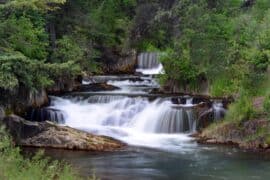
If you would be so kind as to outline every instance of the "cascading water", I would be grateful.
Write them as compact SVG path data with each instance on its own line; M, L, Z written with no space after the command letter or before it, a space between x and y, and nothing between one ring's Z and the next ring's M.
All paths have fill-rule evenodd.
M36 109L32 109L28 111L25 118L30 120L33 121L40 121L38 122L46 121L46 120L61 124L64 123L65 119L65 114L64 112L57 109L51 108L38 108Z
M148 92L159 87L153 76L103 76L93 77L91 81L110 84L121 88L113 91L108 91L76 93L63 97L51 97L51 109L56 109L65 114L65 124L72 127L93 133L112 137L120 140L132 145L150 147L154 148L179 150L196 146L188 135L196 131L197 122L197 118L193 108L193 98L188 96L178 97L154 97ZM144 72L158 68L161 64L157 61L158 53L142 53L138 59L138 67L144 70ZM217 111L216 116L219 116L219 106L213 106Z
M214 102L212 106L213 106L214 116L214 120L220 120L225 116L226 110L223 106L224 105L220 102Z
M131 145L135 145L158 148L166 148L170 147L170 149L181 148L195 144L182 144L183 142L191 140L186 133L195 132L196 122L191 109L175 109L171 107L172 103L170 100L164 99L158 99L154 101L150 101L146 98L142 97L126 97L115 95L107 95L95 95L87 98L71 97L59 98L61 97L52 97L52 108L58 109L65 112L66 114L65 124L72 127L101 135L104 135L116 138L125 142ZM178 143L178 147L175 143Z
M132 145L137 145L151 147L158 147L162 148L165 142L168 145L170 141L180 140L180 142L191 139L185 135L179 133L186 133L194 131L193 127L196 122L192 116L191 118L191 110L179 109L170 108L171 102L166 100L164 101L158 99L152 102L146 98L138 97L134 98L117 96L91 96L85 99L77 98L68 98L52 97L52 108L59 109L67 114L65 121L65 124L72 127L101 135L104 135L116 138L126 142Z
M163 73L163 68L162 64L158 61L159 54L155 52L144 52L139 54L137 60L138 61L137 65L138 67L136 71L141 73L144 74L150 75L153 74L159 74Z

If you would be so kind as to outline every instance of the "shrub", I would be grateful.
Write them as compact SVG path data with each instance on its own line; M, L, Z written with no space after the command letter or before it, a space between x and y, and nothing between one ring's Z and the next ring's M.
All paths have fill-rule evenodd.
M239 122L244 121L250 120L254 115L255 112L252 105L252 102L248 96L244 95L242 95L237 101L229 106L229 109L227 114L225 118L226 120L231 121Z

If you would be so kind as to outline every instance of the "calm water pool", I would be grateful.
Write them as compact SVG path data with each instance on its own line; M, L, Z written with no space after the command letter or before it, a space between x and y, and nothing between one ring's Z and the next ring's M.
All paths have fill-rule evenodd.
M165 179L202 180L215 180L219 179L224 180L249 180L270 179L270 156L265 154L257 153L244 152L232 147L214 146L204 146L199 145L183 152L174 152L162 150L150 149L135 147L131 147L123 151L118 152L104 153L83 152L60 150L46 150L46 155L54 158L55 159L64 160L72 165L84 177L90 176L94 173L101 179L123 180L154 179ZM33 151L30 149L26 149L26 151Z

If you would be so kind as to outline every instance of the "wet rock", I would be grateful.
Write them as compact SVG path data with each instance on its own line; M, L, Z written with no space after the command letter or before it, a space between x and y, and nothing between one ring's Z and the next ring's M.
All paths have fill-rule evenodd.
M121 52L115 49L113 49L101 47L101 52L103 52L101 56L101 61L102 61L104 65L103 68L103 72L106 74L134 74L135 72L136 62L137 58L136 54L137 54L135 50L127 50L127 52Z
M3 107L0 106L0 121L2 121L3 120L5 116L5 112Z
M197 127L199 130L205 128L211 124L212 122L213 124L214 118L214 110L211 106L211 104L206 103L202 103L198 104L195 108L198 118L198 123Z
M125 144L111 138L103 136L98 136L64 126L58 126L54 124L48 123L50 122L46 122L42 124L47 128L45 130L38 134L30 138L25 139L21 140L20 144L25 146L42 147L58 148L65 149L76 150L99 151L112 151L123 148Z
M78 91L84 92L89 91L95 91L93 92L100 91L111 91L121 89L115 86L104 83L93 83L95 84L83 85L78 88Z
M42 89L38 91L30 91L24 88L24 87L20 87L11 91L2 89L0 87L0 95L1 93L0 100L0 104L13 113L22 115L29 107L41 107L47 105L48 105L49 101L46 91Z
M57 79L55 81L54 85L46 89L48 93L48 94L53 95L59 95L65 93L71 92L77 90L77 88L81 86L82 80L82 76L78 76L75 78L71 79L67 77L60 77Z
M100 151L111 151L118 150L124 147L126 145L119 141L109 137L95 135L78 130L65 126L60 126L53 123L47 121L38 123L39 122L32 122L24 120L24 119L14 115L6 117L3 121L11 135L12 135L15 141L19 145L33 147L51 148L55 148L75 150Z
M31 107L40 107L48 104L49 100L47 93L43 88L42 90L41 90L37 92L30 92L29 97L29 102Z
M247 0L243 1L243 3L241 7L244 8L252 7L254 5L256 0Z
M29 108L29 110L24 114L26 115L22 117L24 118L31 121L36 121L41 122L46 121L50 121L61 124L65 122L65 117L64 119L65 113L62 111L57 109L46 107L43 108Z
M27 121L20 117L15 115L11 115L6 117L2 121L10 133L14 138L14 140L18 142L21 138L22 139L34 136L35 135L42 131L43 128L37 122L33 122Z

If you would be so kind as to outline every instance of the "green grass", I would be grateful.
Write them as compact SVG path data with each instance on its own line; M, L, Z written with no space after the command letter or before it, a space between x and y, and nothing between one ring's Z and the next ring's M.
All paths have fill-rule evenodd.
M250 120L255 115L255 111L252 105L252 103L251 98L250 98L246 96L241 96L238 100L229 106L229 108L228 112L225 117L225 120L228 121L238 122Z
M27 158L23 157L20 153L20 148L13 146L11 139L7 134L1 126L0 128L0 179L7 180L47 180L51 179L56 180L54 179L61 180L74 180L81 179L76 173L70 166L64 163L56 161L53 161L49 159L44 157L42 152L37 153L33 158Z
M265 97L265 99L263 105L263 109L266 114L267 114L268 118L270 117L270 94L267 94Z

